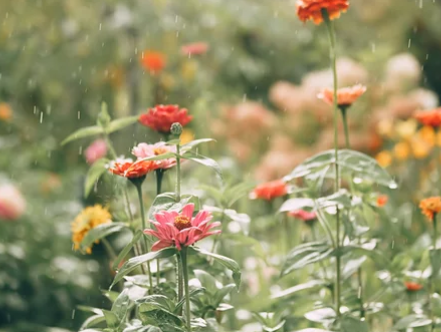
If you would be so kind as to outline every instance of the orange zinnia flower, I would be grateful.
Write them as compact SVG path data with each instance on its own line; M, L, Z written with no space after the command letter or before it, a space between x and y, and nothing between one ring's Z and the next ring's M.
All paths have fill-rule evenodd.
M117 161L113 163L113 164L109 169L110 173L131 179L143 177L148 173L157 169L157 164L153 161L142 161L134 162L130 160L125 160L121 162Z
M284 181L280 180L269 182L259 185L251 192L250 197L252 199L264 199L269 201L273 199L278 197L285 196L288 192L288 185Z
M142 66L148 71L152 74L154 74L158 73L163 70L166 64L166 57L163 53L155 51L143 51L140 60Z
M304 22L308 20L313 20L315 24L319 24L323 22L323 18L321 10L326 9L331 20L339 17L342 12L346 12L349 6L349 0L297 0L297 14L300 20Z
M435 109L424 111L419 111L414 114L414 118L416 119L422 124L426 126L430 126L436 128L440 127L441 125L441 108L437 108Z
M422 211L422 212L428 219L432 221L434 217L434 214L441 212L441 197L437 196L436 197L432 197L424 199L421 201L419 206Z
M343 107L348 107L352 105L358 98L366 92L366 87L362 85L355 85L355 86L343 88L337 90L337 102L338 106ZM319 99L321 99L330 104L334 104L334 90L326 88L318 96Z
M387 204L388 200L389 199L387 195L379 195L377 198L377 206L379 207L383 207Z
M407 291L411 292L415 292L421 290L423 287L424 286L416 282L404 282L405 286L407 290Z

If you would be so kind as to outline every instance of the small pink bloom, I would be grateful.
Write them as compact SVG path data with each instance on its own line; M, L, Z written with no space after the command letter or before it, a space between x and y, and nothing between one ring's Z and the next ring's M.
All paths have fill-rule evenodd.
M152 247L152 251L156 251L168 247L176 246L177 250L181 250L182 246L190 246L208 236L221 233L220 229L212 231L212 229L221 225L220 222L214 222L209 224L212 218L211 212L205 211L200 211L193 219L194 204L189 204L183 207L181 214L175 211L170 212L166 211L162 211L154 216L157 221L149 220L155 226L156 230L150 229L145 229L143 233L151 235L159 239L159 241L155 242Z
M107 152L107 145L105 141L101 139L98 139L91 143L87 149L86 149L84 154L87 162L88 164L92 164L99 159L100 159L106 156Z
M296 210L294 211L288 212L288 215L297 219L299 219L305 222L309 222L317 219L317 215L316 212L313 211L311 212L303 210Z
M15 186L9 184L5 184L0 186L0 219L8 220L12 221L17 219L22 216L25 211L26 207L26 203L22 195Z
M187 56L196 55L200 55L204 54L208 51L209 47L208 43L202 42L196 42L194 43L186 44L181 47L181 52L182 54Z
M141 143L136 146L132 150L132 154L138 158L138 159L142 159L156 156L171 152L176 153L176 146L169 146L164 142L159 142L154 144ZM159 160L155 161L157 168L162 169L168 169L176 165L176 158L167 158L169 159Z

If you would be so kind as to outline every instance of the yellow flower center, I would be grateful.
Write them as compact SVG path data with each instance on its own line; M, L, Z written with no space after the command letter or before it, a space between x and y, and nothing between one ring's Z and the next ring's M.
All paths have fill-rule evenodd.
M191 227L191 219L185 216L180 215L176 217L174 221L174 225L177 229L182 230Z
M166 153L169 151L165 148L161 147L157 148L156 147L153 151L155 156L161 155Z

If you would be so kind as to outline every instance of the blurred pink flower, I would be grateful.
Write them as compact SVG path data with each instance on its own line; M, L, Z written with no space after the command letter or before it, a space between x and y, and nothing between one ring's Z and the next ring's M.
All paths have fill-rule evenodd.
M84 153L86 160L88 164L92 164L99 159L100 159L106 156L107 152L107 145L104 139L97 139L88 146Z
M132 154L136 156L138 159L142 159L156 156L164 154L171 152L176 153L176 146L169 146L164 142L158 142L154 144L141 143L136 146L132 149ZM158 167L156 168L164 169L168 169L176 165L176 158L169 158L167 159L159 160L155 161Z
M12 221L17 219L22 216L25 211L26 207L26 202L19 190L11 184L5 184L0 186L0 219L8 220Z
M317 215L315 211L310 212L305 210L297 210L289 212L288 211L288 215L297 219L299 219L305 222L309 222L317 219Z
M152 220L150 221L156 228L156 230L150 229L145 229L143 233L151 235L159 239L159 241L155 242L152 247L152 251L156 251L167 247L176 246L177 250L181 250L182 246L189 246L209 236L221 233L221 230L213 230L211 229L221 225L220 222L209 223L213 217L209 211L200 211L193 219L194 204L189 204L183 207L181 214L175 211L162 211L155 215L156 222Z
M182 54L187 56L196 55L200 55L204 54L208 51L209 47L208 43L202 42L196 42L194 43L186 44L181 47L181 52Z

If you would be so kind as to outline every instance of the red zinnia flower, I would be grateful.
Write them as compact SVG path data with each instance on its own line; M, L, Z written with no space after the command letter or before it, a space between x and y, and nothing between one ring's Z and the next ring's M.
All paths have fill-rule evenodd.
M153 161L142 161L134 162L130 160L123 160L122 162L116 161L109 167L109 171L113 174L121 176L128 178L139 178L144 176L148 173L155 170L157 168L157 164Z
M139 121L141 124L159 132L166 133L170 133L170 128L173 123L180 123L183 127L189 123L192 119L192 116L187 115L188 111L184 108L180 109L178 105L158 105L153 108L150 108L147 113L143 114L139 117Z
M297 0L297 14L301 21L313 20L315 24L323 23L323 19L321 11L322 9L326 9L329 15L330 19L334 19L339 17L342 12L346 12L349 6L349 0Z
M288 215L297 219L299 219L305 222L309 222L313 221L317 219L317 215L315 211L310 212L305 210L296 210L294 211L288 212Z
M421 290L423 287L424 286L416 282L404 282L405 286L407 290L407 291L411 292L415 292Z
M379 207L383 207L387 204L389 197L386 195L379 195L377 198L377 206Z
M271 200L278 197L285 196L288 192L288 185L284 181L280 180L270 182L259 185L251 192L250 197L252 199L260 199Z
M143 51L140 60L141 64L145 70L149 71L152 75L158 73L163 70L166 64L166 58L164 54L160 52L155 51L151 51L145 50L147 51Z
M366 92L366 87L362 85L355 85L355 86L343 88L337 90L337 102L338 106L343 107L348 107L352 105L358 98ZM330 104L333 104L334 100L334 90L326 88L318 96L319 99L321 99Z
M424 111L419 111L414 114L414 118L416 119L422 124L426 126L430 126L436 128L440 127L441 125L441 108L437 108L435 109Z

